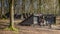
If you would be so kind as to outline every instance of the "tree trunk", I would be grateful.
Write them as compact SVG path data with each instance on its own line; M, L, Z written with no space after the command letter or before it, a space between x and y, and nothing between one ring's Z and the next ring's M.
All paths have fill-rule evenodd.
M2 0L2 15L4 15L4 0Z
M59 2L59 10L60 8L60 0L58 0ZM59 11L59 17L60 15L60 9Z
M10 0L8 1L9 3L9 7L10 19L10 23L8 28L6 28L6 29L14 31L18 31L16 30L18 29L14 28L14 0Z
M13 27L14 25L14 0L10 0L9 4L9 8L10 16L10 26L8 27Z
M22 13L25 13L25 0L22 0Z
M1 17L2 8L2 6L0 9L0 19ZM2 5L2 1L0 0L0 1Z
M2 20L2 17L4 13L4 0L1 0L1 8L0 17Z
M5 9L4 4L4 0L1 0L1 9L0 14L0 18L3 19L3 18L6 19L5 12L5 10L4 7Z
M10 22L9 29L15 31L17 30L14 28L14 0L9 0L9 6L10 18Z
M30 13L33 13L33 0L30 0Z
M41 6L40 8L41 4L41 0L38 0L38 8L37 13L41 13Z

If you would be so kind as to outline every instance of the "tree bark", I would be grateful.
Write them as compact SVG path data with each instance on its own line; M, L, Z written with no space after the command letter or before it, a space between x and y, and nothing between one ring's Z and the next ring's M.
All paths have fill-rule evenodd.
M38 0L38 6L37 13L41 13L41 6L40 8L41 4L41 0Z
M1 20L3 17L2 17L4 13L4 0L1 0L1 9L0 16Z
M59 2L59 10L60 8L60 0L58 0ZM60 15L60 9L59 11L59 17Z
M30 0L30 13L33 13L33 0Z
M10 23L9 27L14 27L14 0L9 0L9 6L10 18Z
M22 13L25 13L25 0L22 0Z
M0 19L2 15L2 6L1 4L0 13ZM2 5L2 1L0 0L0 1Z

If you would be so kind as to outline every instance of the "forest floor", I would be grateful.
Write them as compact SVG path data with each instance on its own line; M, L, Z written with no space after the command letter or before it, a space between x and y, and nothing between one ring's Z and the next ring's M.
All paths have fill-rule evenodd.
M42 28L39 26L22 26L18 25L18 22L22 21L20 20L16 20L15 25L15 29L16 27L19 31L18 32L6 30L2 30L5 28L9 25L9 20L0 20L0 34L60 34L60 30L50 29L46 28Z

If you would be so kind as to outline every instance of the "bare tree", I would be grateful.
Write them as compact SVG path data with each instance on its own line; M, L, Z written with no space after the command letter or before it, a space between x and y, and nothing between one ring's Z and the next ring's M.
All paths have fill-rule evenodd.
M22 13L26 12L25 11L25 0L22 0Z
M59 10L60 8L60 0L58 0L59 2ZM60 9L59 11L59 16L60 14Z
M38 2L37 6L38 5L37 13L41 13L41 0L37 0Z
M30 0L30 13L33 13L33 0Z
M0 19L1 17L1 13L2 11L0 6L0 8ZM2 4L1 0L0 0L0 4Z
M4 1L5 2L4 0L0 0L1 2L1 6L0 17L1 19L5 18L4 19L6 18L5 13L5 8L4 3L5 5Z
M16 30L14 27L14 0L9 0L9 6L10 18L10 22L9 29L12 30Z
M2 17L4 13L3 14L4 10L4 0L0 0L1 2L1 7L0 18L2 18Z

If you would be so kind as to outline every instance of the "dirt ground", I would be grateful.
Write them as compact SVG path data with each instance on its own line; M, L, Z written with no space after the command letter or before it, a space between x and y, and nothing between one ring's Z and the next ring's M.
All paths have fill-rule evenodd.
M19 31L17 32L4 30L0 30L0 34L60 34L60 31L58 30L53 30L49 29L39 28L28 26L19 26L18 30L19 28Z
M8 22L4 23L1 22L3 20L0 20L1 23L0 24L0 34L60 34L60 30L56 30L52 29L42 28L39 26L34 26L36 27L32 26L22 26L18 25L18 23L16 21L15 26L19 31L17 32L7 30L3 30L3 28L7 27L9 23Z

